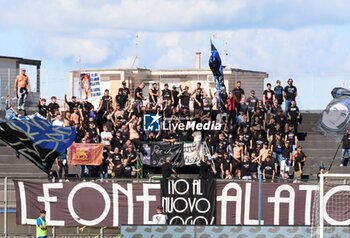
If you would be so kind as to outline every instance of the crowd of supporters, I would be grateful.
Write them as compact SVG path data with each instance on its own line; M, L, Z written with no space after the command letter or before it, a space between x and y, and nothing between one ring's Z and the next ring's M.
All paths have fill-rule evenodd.
M148 90L148 98L144 98L145 84L141 83L132 94L125 81L114 98L109 94L109 90L105 90L97 109L88 100L79 100L74 96L69 100L65 97L68 110L62 112L55 96L51 97L51 102L47 104L46 99L40 99L38 106L38 112L57 126L75 126L77 133L76 142L83 143L104 143L104 159L101 166L82 166L81 176L99 176L103 178L112 177L131 177L141 169L136 166L139 153L146 153L142 146L142 141L161 141L167 143L172 143L180 141L193 141L197 135L207 146L210 152L200 163L200 178L255 179L260 172L265 180L269 180L279 177L288 179L290 171L294 171L295 178L300 179L306 157L298 143L298 126L301 122L302 116L296 104L297 90L292 79L288 79L287 84L284 88L278 79L274 87L268 82L262 98L256 98L254 89L250 91L248 96L238 80L234 89L228 93L224 111L219 111L216 104L216 94L215 89L204 89L199 82L196 88L190 91L189 87L175 86L171 88L166 83L162 89L157 83L153 83ZM201 122L215 121L222 124L221 130L196 132L189 130L162 130L158 132L144 131L143 126L144 114L157 113L168 120L168 123L192 121ZM63 170L68 170L65 161L66 155L62 155L57 161L60 177Z

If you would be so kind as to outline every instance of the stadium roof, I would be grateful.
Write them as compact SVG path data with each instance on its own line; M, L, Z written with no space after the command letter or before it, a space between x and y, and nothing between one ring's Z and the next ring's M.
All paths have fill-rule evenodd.
M18 62L20 64L34 65L39 66L41 65L41 60L30 59L18 57L2 56L0 54L0 59L10 60L14 60Z

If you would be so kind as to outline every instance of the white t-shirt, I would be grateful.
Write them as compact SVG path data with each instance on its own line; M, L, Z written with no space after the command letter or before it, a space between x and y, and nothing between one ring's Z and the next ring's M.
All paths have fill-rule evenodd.
M168 219L167 215L163 214L157 214L153 215L152 219L152 223L155 224L167 224L167 219Z
M64 122L60 120L55 119L52 123L52 126L59 126L63 127L64 126Z
M101 139L103 142L105 146L109 146L110 144L110 140L106 140L109 138L112 139L113 137L112 133L111 132L107 132L103 131L102 133L101 131Z

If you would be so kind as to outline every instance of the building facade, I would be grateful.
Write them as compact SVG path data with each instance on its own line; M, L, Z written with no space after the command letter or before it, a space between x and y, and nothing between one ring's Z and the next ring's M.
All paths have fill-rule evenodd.
M75 96L80 97L79 85L80 79L80 74L83 72L95 72L99 73L101 81L101 90L102 94L105 89L109 89L110 94L113 98L117 95L118 89L122 86L122 82L125 81L130 89L133 96L134 89L142 82L145 82L144 94L147 98L149 88L154 82L159 83L160 89L164 89L164 84L169 84L169 88L175 85L178 89L180 85L189 87L191 92L195 89L197 82L201 82L202 86L208 94L210 88L215 88L214 79L210 69L195 69L163 70L137 69L92 69L76 70L69 72L69 96L75 95ZM245 90L246 95L249 95L250 90L255 90L258 98L261 100L264 88L264 80L269 75L265 72L228 68L230 69L224 69L224 74L225 84L228 90L232 90L235 86L237 81L241 81L242 88Z

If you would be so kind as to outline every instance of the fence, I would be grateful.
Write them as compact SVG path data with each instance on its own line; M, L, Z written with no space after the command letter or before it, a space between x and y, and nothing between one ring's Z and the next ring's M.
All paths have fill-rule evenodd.
M5 238L10 237L35 237L36 227L32 226L16 225L16 203L15 190L13 180L17 179L34 181L41 182L48 182L48 178L10 178L6 177L4 178L0 178L0 225L0 236ZM82 237L86 238L107 237L107 238L111 237L115 238L120 236L120 227L109 228L103 227L99 228L85 227L68 227L70 228L62 227L48 227L48 233L50 237L56 238Z
M216 222L209 224L230 224L232 225L184 226L164 226L160 228L155 226L150 227L145 225L128 225L120 227L105 227L95 228L83 226L75 227L53 227L48 230L51 237L121 237L134 237L130 235L145 231L140 237L159 237L159 232L167 232L180 234L186 230L194 234L190 237L197 237L201 234L211 234L210 237L216 237L218 231L224 234L230 231L234 231L238 234L268 234L276 238L276 234L284 235L289 232L304 237L319 237L319 220L313 218L319 213L319 186L314 182L295 184L296 183L278 182L272 183L259 181L255 182L216 180L216 197L214 201L216 205ZM4 224L0 228L0 236L5 237L34 237L35 231L35 226L28 226L16 225L16 210L23 206L16 207L16 200L14 184L14 180L47 183L57 182L43 178L22 178L6 177L0 179L0 193L1 211L0 224ZM325 196L332 197L324 211L331 217L336 217L346 222L349 217L350 208L347 203L349 186L344 189L344 181L342 178L341 183L333 183L333 191L327 188ZM130 187L131 201L135 201L127 206L138 207L143 202L135 197L149 196L148 191L144 194L135 192L137 188L144 187L145 183L155 183L149 180L124 179L107 181L113 183L100 183L101 188L105 189L110 186L117 186ZM325 226L323 237L332 237L336 235L340 237L348 237L349 227L336 223ZM79 186L83 184L71 182L63 183L57 199L61 201L65 201L64 197L71 191L65 186ZM136 217L139 212L135 210L134 219L128 224L146 224L144 216ZM175 186L185 181L166 181L166 183L175 183L170 186L163 183L159 184L158 189ZM155 203L159 204L161 198L159 190L153 193ZM339 194L334 190L334 186L340 186L346 194ZM175 194L168 196L179 196L183 193L175 187ZM110 194L110 196L119 196L117 190ZM100 202L97 198L94 202L97 207ZM152 212L147 205L147 211L147 215ZM125 224L125 219L117 224ZM110 226L101 221L102 226ZM339 218L340 210L344 216ZM32 190L36 187L28 187Z

